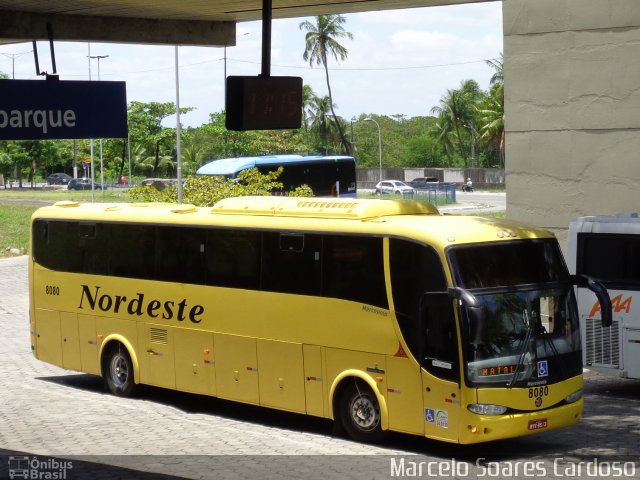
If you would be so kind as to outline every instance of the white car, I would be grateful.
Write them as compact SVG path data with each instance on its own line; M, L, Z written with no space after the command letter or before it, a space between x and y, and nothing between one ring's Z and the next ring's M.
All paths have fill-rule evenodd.
M386 180L378 183L375 188L375 193L379 195L382 194L394 194L405 195L409 194L411 195L415 193L415 189L401 181L395 180Z

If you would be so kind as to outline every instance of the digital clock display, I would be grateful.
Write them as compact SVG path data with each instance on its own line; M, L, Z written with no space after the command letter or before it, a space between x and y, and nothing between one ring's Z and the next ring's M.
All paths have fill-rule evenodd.
M226 107L226 129L239 131L274 129L297 129L301 127L302 109L302 77L265 77L229 76L227 80Z

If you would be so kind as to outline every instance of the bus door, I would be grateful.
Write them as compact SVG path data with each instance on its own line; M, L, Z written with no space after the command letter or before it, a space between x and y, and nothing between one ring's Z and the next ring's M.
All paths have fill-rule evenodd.
M462 404L460 379L459 345L451 299L447 293L429 293L424 295L421 304L421 331L424 336L421 351L423 399L425 430L426 436L448 441L458 441L460 422L460 409Z

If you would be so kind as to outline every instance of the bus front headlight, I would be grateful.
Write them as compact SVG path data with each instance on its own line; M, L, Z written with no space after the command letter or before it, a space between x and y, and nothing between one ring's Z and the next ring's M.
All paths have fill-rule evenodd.
M573 403L579 400L583 395L583 390L581 389L569 395L565 398L566 403Z
M472 412L477 414L484 415L499 415L503 414L507 411L507 407L499 405L489 404L470 404L467 408Z

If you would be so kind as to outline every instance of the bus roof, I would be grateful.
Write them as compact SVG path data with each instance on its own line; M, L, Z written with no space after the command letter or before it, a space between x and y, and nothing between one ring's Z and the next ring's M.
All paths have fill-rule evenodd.
M232 175L242 170L262 166L271 166L284 165L290 163L297 163L344 160L354 160L353 157L336 155L332 156L306 156L289 154L287 155L274 155L230 158L215 160L204 165L197 170L195 174L202 175Z
M553 238L553 234L546 230L503 219L450 215L440 215L436 207L419 201L339 198L265 197L238 197L221 200L212 207L197 207L185 204L133 203L100 203L58 202L52 206L41 208L34 213L33 219L39 218L82 221L133 222L179 225L197 225L217 227L272 229L294 231L347 233L405 237L440 245L440 249L450 245L494 241L543 238Z

